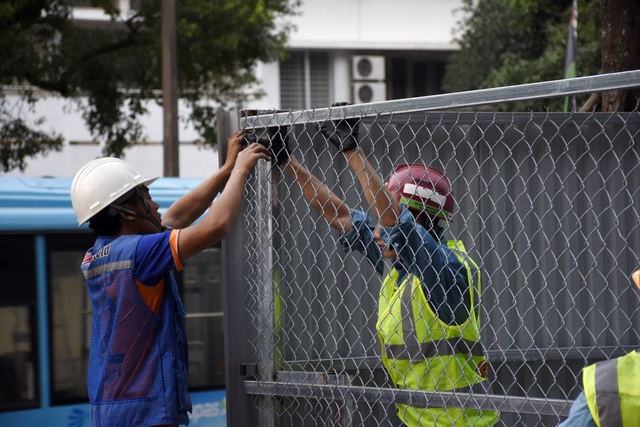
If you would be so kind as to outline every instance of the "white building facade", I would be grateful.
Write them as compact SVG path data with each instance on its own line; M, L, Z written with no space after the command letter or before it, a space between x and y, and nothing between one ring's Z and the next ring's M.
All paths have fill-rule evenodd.
M246 107L252 109L277 109L294 110L326 107L337 100L361 103L428 95L440 93L447 56L457 49L453 41L453 31L460 17L456 12L462 4L462 0L303 0L299 15L287 19L296 26L288 41L289 58L285 61L258 65L256 72L265 96L249 102ZM65 137L65 145L62 151L29 159L25 171L13 170L7 176L48 176L71 177L86 162L101 155L102 147L91 142L92 138L79 113L68 101L43 94L34 111L24 112L29 117L45 117L45 122L39 127L46 131L54 130ZM133 146L125 152L125 159L145 175L158 176L162 174L163 117L161 108L155 104L149 104L149 113L143 120L147 143ZM214 150L201 148L192 143L199 138L194 129L180 121L179 176L193 178L206 177L218 167L218 155ZM101 10L88 8L80 0L73 16L80 20L106 20ZM8 99L17 113L26 108L17 96L9 94ZM118 0L124 16L130 11L131 0Z

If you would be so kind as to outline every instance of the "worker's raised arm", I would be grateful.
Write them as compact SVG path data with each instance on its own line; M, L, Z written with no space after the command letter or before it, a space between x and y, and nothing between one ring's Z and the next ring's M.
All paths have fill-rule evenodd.
M246 180L254 169L259 159L270 160L267 148L257 143L253 143L238 153L235 164L224 189L220 195L212 204L204 218L199 222L180 231L178 243L178 252L181 262L222 240L228 233L232 225L240 213Z
M357 117L327 122L321 126L321 131L331 144L344 154L349 164L361 186L366 200L373 209L383 226L394 226L401 212L401 207L387 189L381 176L373 167L367 159L366 155L359 145L359 129L360 121ZM348 103L335 103L331 107L339 107Z
M301 187L303 194L309 205L327 221L331 227L343 233L348 233L351 229L351 214L349 206L333 192L329 189L327 185L316 177L293 156L283 165L285 171L295 179Z
M244 132L240 131L236 131L228 140L228 150L225 162L217 171L195 188L174 202L168 209L162 218L162 225L175 229L188 227L208 209L214 199L224 188L234 168L238 154L242 148Z
M381 176L373 167L360 147L343 152L347 160L362 188L364 196L369 204L373 209L379 219L382 226L389 227L395 225L401 212L401 206L391 194L388 190Z
M327 185L316 177L291 154L288 145L288 139L287 128L282 127L270 133L269 142L265 141L271 152L274 163L282 167L299 185L305 198L310 206L326 220L331 227L341 232L345 233L351 230L351 213L348 205L329 189Z

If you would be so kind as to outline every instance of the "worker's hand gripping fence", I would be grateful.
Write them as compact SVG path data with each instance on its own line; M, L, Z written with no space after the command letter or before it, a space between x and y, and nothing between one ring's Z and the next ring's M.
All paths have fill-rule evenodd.
M279 167L263 162L246 188L242 224L243 258L234 264L242 269L245 282L243 311L247 329L235 331L246 338L245 389L258 409L262 425L387 425L398 425L394 404L502 411L500 425L555 425L566 415L571 402L581 390L581 369L596 360L618 356L639 347L639 297L629 278L640 258L639 161L640 122L638 114L460 113L426 112L371 114L352 106L331 113L333 118L346 114L360 118L360 148L384 179L398 162L422 162L443 171L450 179L456 201L455 217L445 230L445 237L462 240L481 273L482 294L475 307L481 320L481 343L489 362L487 389L420 391L395 388L381 362L381 347L375 330L382 277L359 252L346 253L339 240L341 235L309 207L297 183ZM291 153L352 208L361 209L375 218L343 154L328 143L311 111L304 120L287 113L262 114L251 125L259 138L267 136L267 129L285 125ZM441 418L443 425L454 425L452 420Z

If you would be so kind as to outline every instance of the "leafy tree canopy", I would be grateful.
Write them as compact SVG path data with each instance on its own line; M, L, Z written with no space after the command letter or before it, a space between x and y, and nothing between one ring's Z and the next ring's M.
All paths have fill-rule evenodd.
M443 85L446 91L453 92L561 79L564 77L564 67L568 26L571 10L572 0L465 0L461 10L463 18L459 22L456 39L461 49L453 55L448 65ZM601 20L599 0L580 0L578 7L578 35L577 72L579 76L599 74L601 67ZM502 107L511 110L549 110L562 111L562 99L522 102Z
M0 0L0 83L4 88L19 87L25 100L32 105L41 89L78 102L82 109L85 122L95 138L105 142L105 155L121 156L131 141L139 141L144 137L139 119L146 111L144 105L147 100L161 101L162 64L161 57L161 2L157 0L139 0L132 3L137 7L124 18L116 6L119 2L108 0L93 0L84 2L103 9L111 19L98 23L72 20L72 0ZM291 29L285 18L296 13L300 0L181 0L176 2L179 95L191 108L190 119L206 144L215 145L215 109L233 103L240 105L250 95L248 89L256 80L253 70L258 61L268 62L283 56L285 41ZM63 141L61 135L47 135L32 128L7 105L3 90L0 97L0 171L24 167L24 157L61 148Z

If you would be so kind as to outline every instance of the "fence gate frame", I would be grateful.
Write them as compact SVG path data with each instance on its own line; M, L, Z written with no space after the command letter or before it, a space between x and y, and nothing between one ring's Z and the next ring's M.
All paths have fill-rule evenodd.
M257 317L261 323L259 331L263 335L258 353L258 360L250 360L246 333L251 327L244 305L247 286L243 264L245 258L243 233L246 228L244 214L241 214L222 243L222 265L224 293L224 330L227 426L277 426L276 412L277 398L285 397L345 401L350 408L357 402L405 403L436 406L453 403L477 408L540 415L567 416L572 401L567 399L547 399L517 396L470 394L400 390L395 388L353 387L349 385L349 378L328 375L326 371L311 372L277 371L274 356L276 352L273 300L272 272L274 264L272 250L266 252L260 265L256 266L261 283ZM343 107L343 118L383 115L396 112L433 111L471 107L523 100L540 99L640 87L640 70L603 75L449 94L380 102ZM291 125L328 120L331 116L328 107L255 116L245 116L237 111L217 111L217 122L219 163L223 164L226 157L226 141L234 131L248 127L263 128L276 125ZM261 159L247 186L253 186L258 197L256 221L259 231L256 240L263 247L273 249L270 243L273 228L272 211L273 192L278 190L267 184L278 181L280 172ZM624 353L620 347L601 348L602 357L612 357ZM348 411L339 425L352 425ZM490 360L507 357L507 352L489 355ZM565 113L567 118L576 113Z

